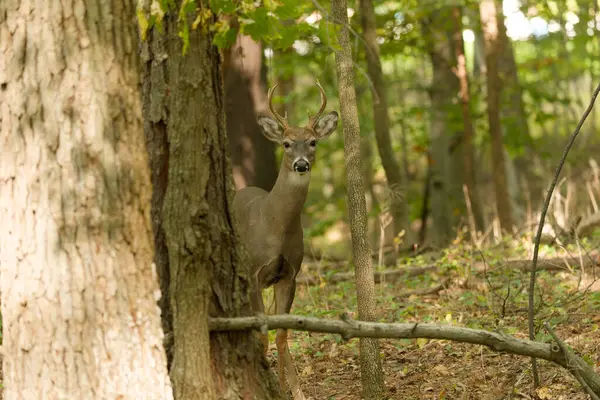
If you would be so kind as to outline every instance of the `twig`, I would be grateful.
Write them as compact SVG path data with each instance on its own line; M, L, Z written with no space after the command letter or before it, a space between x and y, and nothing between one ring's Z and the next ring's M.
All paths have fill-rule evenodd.
M528 327L530 340L534 340L535 336L534 327L534 303L536 276L536 272L540 242L545 219L552 196L567 156L583 124L592 110L596 99L600 91L600 83L593 93L592 98L587 108L570 138L565 149L561 157L551 184L548 190L542 210L534 245L534 251L531 270L528 299ZM536 359L532 357L532 369L535 385L539 385L539 377Z
M545 322L544 325L546 329L553 338L558 346L562 352L567 362L567 367L573 375L578 381L584 389L590 396L592 400L600 400L600 399L594 392L587 383L583 377L577 365L579 361L575 359L573 354L564 344L561 340L556 334L547 322Z

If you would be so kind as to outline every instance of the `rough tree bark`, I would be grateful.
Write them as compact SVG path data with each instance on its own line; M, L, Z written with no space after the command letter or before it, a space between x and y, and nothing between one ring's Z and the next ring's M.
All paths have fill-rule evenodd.
M375 14L372 0L359 0L361 22L365 43L368 74L373 83L375 92L373 96L373 113L376 143L389 188L390 196L390 209L394 222L394 236L396 236L404 229L406 233L404 240L410 245L413 241L409 224L408 211L402 194L403 188L402 172L393 151L389 128L389 120L386 87L381 65L379 47L377 40Z
M374 321L376 317L375 302L374 278L368 234L366 210L360 153L360 133L354 81L354 75L348 25L347 8L347 0L333 0L332 5L332 15L335 23L339 25L338 38L341 50L336 53L335 58L344 135L344 147L348 202L348 209L352 243L352 249L355 268L359 319L365 321ZM369 400L382 399L384 388L382 366L377 339L362 338L359 345L360 353L361 375L363 390L363 398Z
M456 65L456 74L459 80L460 86L460 90L459 94L463 119L464 131L462 140L464 173L463 174L465 184L467 188L470 199L476 229L481 230L484 228L484 219L479 194L477 190L476 183L475 165L474 156L475 151L473 141L475 134L474 127L471 115L470 104L469 84L465 53L463 36L462 11L462 7L455 7L452 11L452 17L454 24L453 38L457 64Z
M256 121L258 115L265 115L269 113L266 95L266 89L262 80L262 45L245 35L238 35L236 42L232 47L225 52L224 67L225 100L226 110L227 133L229 141L229 149L236 188L240 189L249 185L260 187L270 191L278 175L278 168L275 157L275 148L272 142L268 141L262 134L259 126Z
M152 167L153 189L152 217L157 253L156 259L163 289L168 291L170 300L162 305L172 317L172 353L171 378L176 399L246 399L252 396L263 399L280 398L278 386L263 355L261 345L251 332L208 334L208 316L237 316L249 313L247 272L239 248L239 240L232 215L233 182L228 158L223 86L219 50L212 45L211 33L202 34L202 26L191 32L188 53L182 56L182 41L178 38L177 12L164 18L164 35L155 30L151 31L147 42L143 43L144 76L143 95L146 139ZM182 1L175 1L177 10Z
M134 0L80 1L76 7L63 2L23 2L16 0L3 0L0 4L0 138L3 148L0 166L0 251L3 334L3 399L42 398L102 399L120 398L172 399L172 392L167 371L157 298L159 294L156 275L152 262L153 252L148 204L151 192L146 153L144 147L138 87L139 79Z
M492 163L497 211L501 229L506 230L512 229L513 221L511 205L506 178L504 146L502 136L500 118L500 98L501 90L498 72L498 56L502 51L498 35L498 12L502 12L498 7L496 0L483 0L480 4L480 11L484 38L487 75L486 79L487 95L487 111L491 141Z
M430 90L431 106L431 136L429 189L430 201L430 211L433 223L430 240L433 245L444 246L453 238L459 217L465 215L464 196L462 189L463 159L463 146L459 146L463 135L461 129L463 129L458 102L454 101L460 89L459 81L453 70L456 63L452 33L451 7L443 6L431 12L423 22L423 31L433 70L433 79Z

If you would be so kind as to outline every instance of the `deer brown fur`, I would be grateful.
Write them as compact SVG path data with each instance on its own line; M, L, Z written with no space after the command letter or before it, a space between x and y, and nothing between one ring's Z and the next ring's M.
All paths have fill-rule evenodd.
M269 90L269 106L276 120L266 116L258 117L258 123L262 128L265 137L283 147L283 157L278 177L270 193L258 187L247 187L237 192L234 202L234 209L238 222L242 241L250 257L251 305L255 313L264 313L262 290L274 284L276 314L289 314L294 299L296 286L295 278L300 270L303 257L303 232L301 224L301 214L308 192L311 171L314 165L317 143L335 131L338 121L338 113L333 111L321 116L327 104L326 95L321 85L317 82L321 95L321 107L315 115L309 117L309 123L303 127L290 126L286 116L282 117L273 108L272 99L275 86ZM287 345L287 330L279 329L276 335L280 385L285 389L286 373L294 399L304 399ZM269 337L265 334L261 334L261 339L267 351Z

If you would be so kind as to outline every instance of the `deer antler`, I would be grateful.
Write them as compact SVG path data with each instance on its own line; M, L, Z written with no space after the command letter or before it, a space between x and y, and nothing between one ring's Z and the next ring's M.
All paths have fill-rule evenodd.
M310 128L314 128L314 126L325 109L325 108L327 104L327 98L324 90L319 81L317 79L316 83L319 88L321 96L321 106L319 110L316 114L311 116L309 110L309 121L308 125Z
M287 112L285 112L285 116L283 117L279 114L277 112L273 106L272 101L273 94L275 89L278 85L276 84L271 88L269 89L268 94L269 106L270 110L275 117L285 130L289 129L289 124L287 120Z

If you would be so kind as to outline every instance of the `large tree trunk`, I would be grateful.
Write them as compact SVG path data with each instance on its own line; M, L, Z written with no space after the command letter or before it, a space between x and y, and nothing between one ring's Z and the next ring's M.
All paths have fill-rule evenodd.
M225 95L227 130L234 179L237 190L247 186L257 186L270 191L277 177L278 169L275 157L275 145L264 137L257 122L257 116L269 113L265 87L262 81L262 45L245 35L238 35L236 42L225 54L224 69Z
M492 168L493 172L497 211L501 228L505 230L511 230L513 225L512 209L508 190L504 156L505 158L500 119L500 98L501 90L498 69L498 56L502 50L498 35L498 13L503 12L495 0L483 0L480 5L481 18L484 36L487 74L487 110L492 149Z
M344 135L344 150L347 185L348 209L352 243L352 250L355 267L358 308L359 319L365 321L376 321L374 278L368 234L368 229L360 153L360 132L354 80L354 74L348 25L347 8L347 0L333 0L332 5L332 13L335 23L339 25L338 39L341 49L335 54L338 84ZM359 346L360 352L361 376L363 391L363 398L369 400L378 400L383 398L383 373L378 340L370 338L361 338Z
M430 240L433 245L442 246L447 245L454 236L459 217L464 215L464 195L462 190L463 158L463 146L459 145L463 136L458 102L454 101L460 89L459 81L453 70L456 63L452 34L453 34L451 15L452 8L445 6L431 12L422 25L433 69L433 79L430 90L431 106L431 115L430 186L430 210L433 223Z
M456 71L460 84L460 90L459 94L463 119L464 132L462 140L464 173L463 173L464 181L470 200L476 230L484 230L484 222L482 209L479 194L477 190L476 183L475 165L474 156L475 151L473 141L475 134L474 127L471 115L470 104L469 84L463 38L462 11L462 7L455 7L452 12L452 17L454 24L454 33L453 31L455 53L457 62Z
M389 119L386 86L384 79L381 65L379 47L377 39L375 15L372 0L360 0L360 14L365 42L368 73L375 90L372 103L376 143L389 188L390 198L390 209L394 222L394 236L398 235L404 229L406 233L405 239L410 246L414 239L411 233L408 216L408 211L403 193L405 189L402 179L402 172L394 154L389 129Z
M134 0L82 1L75 6L62 2L23 2L16 0L3 0L0 4L0 137L3 149L0 165L0 251L3 334L2 340L4 399L42 399L172 398L156 300L159 285L152 262L153 254L149 208L151 190L146 153L144 146L138 87L139 79Z
M208 316L238 316L250 313L247 291L248 287L246 264L242 260L232 212L233 184L227 150L224 96L219 51L211 43L211 34L203 35L200 28L190 32L190 45L186 55L182 56L182 43L177 34L177 14L166 17L164 22L165 34L153 30L142 49L145 63L145 79L143 89L145 128L151 161L154 193L152 208L157 254L156 260L163 288L167 288L171 301L162 304L166 315L172 315L172 356L171 375L176 399L245 399L252 395L262 399L280 398L279 388L264 358L260 342L249 332L238 333L208 334Z

